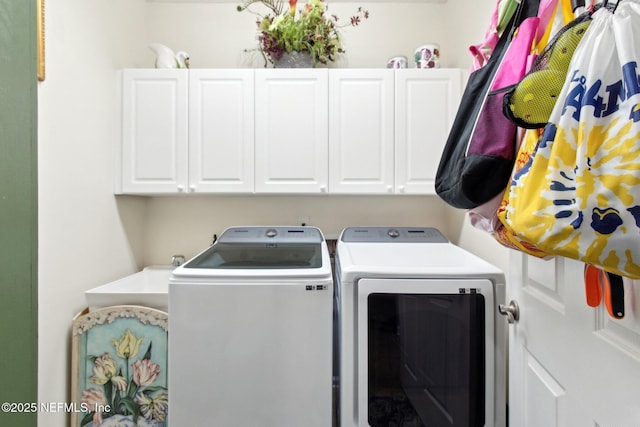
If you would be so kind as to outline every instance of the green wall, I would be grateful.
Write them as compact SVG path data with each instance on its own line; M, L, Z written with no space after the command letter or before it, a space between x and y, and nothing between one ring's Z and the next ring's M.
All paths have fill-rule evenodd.
M37 138L36 17L36 0L0 0L0 404L7 402L37 402L37 161L36 142ZM36 413L7 413L4 405L0 411L0 426L10 427L37 426Z

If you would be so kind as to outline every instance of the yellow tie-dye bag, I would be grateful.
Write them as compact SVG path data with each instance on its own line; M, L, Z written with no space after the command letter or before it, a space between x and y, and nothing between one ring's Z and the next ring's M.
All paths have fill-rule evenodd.
M506 223L506 216L509 206L509 188L507 187L496 213L499 222L493 229L492 234L495 239L504 246L514 249L539 258L549 258L551 256L534 245L520 238ZM529 163L532 154L536 147L541 131L537 129L530 129L525 131L524 135L518 151L513 171L514 175L520 173L523 167Z
M639 74L640 46L640 0L619 1L616 12L603 8L594 13L592 23L574 53L567 78L554 109L529 161L514 175L508 191L508 203L504 217L504 225L519 238L546 253L577 259L600 267L607 271L635 279L640 278L640 78Z

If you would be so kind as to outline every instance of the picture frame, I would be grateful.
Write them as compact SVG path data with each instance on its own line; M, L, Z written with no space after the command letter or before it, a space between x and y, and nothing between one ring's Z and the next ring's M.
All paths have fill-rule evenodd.
M37 14L37 75L38 81L45 81L45 51L44 28L44 0L36 0Z
M168 344L168 313L143 306L122 305L82 311L72 320L72 368L71 397L69 407L72 427L123 427L166 427L168 408L167 370Z

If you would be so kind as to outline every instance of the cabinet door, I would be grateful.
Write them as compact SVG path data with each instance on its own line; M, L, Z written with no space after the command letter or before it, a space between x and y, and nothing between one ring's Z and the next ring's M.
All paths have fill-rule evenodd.
M200 69L190 71L189 96L189 192L252 192L254 188L254 86L252 69Z
M435 178L442 151L458 108L462 90L463 71L458 69L402 69L396 71L396 173L395 178L396 192L410 194L435 194Z
M329 73L329 189L330 193L382 193L393 192L394 164L394 69L331 69Z
M328 69L261 69L255 71L255 154L256 192L282 192L311 193L326 192L328 171Z
M122 142L119 162L121 179L120 188L116 188L116 192L129 193L171 193L184 191L187 180L187 113L188 79L187 70L133 69L122 71Z

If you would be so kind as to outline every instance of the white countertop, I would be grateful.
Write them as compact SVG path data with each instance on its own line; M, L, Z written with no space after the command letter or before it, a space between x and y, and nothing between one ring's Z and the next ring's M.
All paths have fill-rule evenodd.
M170 265L157 265L147 267L139 272L89 290L85 292L85 295L90 312L98 308L120 305L137 305L168 311L168 285L171 274L175 267Z

